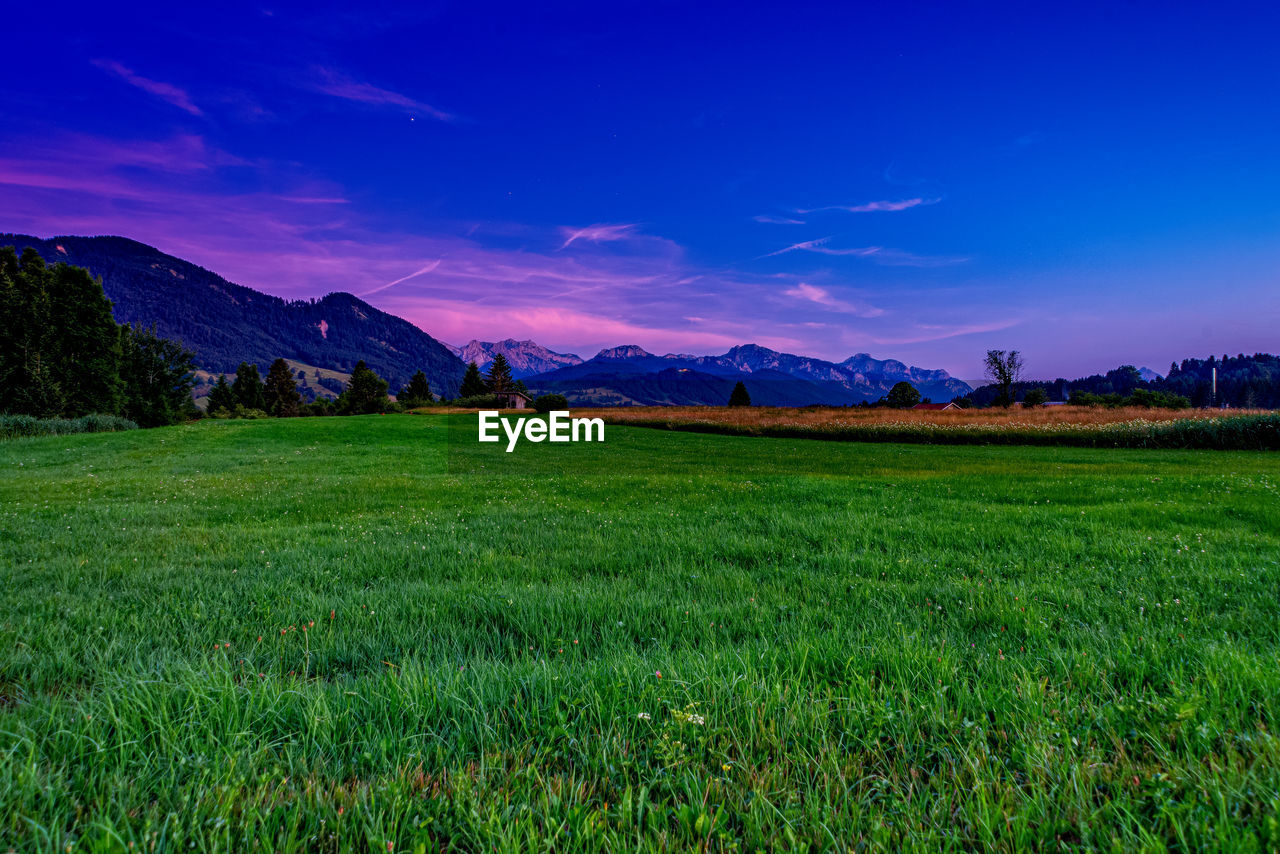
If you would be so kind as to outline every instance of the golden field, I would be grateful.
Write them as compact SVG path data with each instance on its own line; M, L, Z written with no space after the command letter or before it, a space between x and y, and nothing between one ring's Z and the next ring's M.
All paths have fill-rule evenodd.
M628 407L574 410L574 415L601 417L608 423L649 425L655 422L721 424L760 428L780 426L818 428L861 426L872 427L904 426L1036 428L1074 425L1091 426L1138 422L1163 422L1186 419L1204 419L1267 414L1267 410L1178 410L1131 407L1113 409L1064 405L1029 408L1020 407L938 411L831 407L782 408L764 407Z

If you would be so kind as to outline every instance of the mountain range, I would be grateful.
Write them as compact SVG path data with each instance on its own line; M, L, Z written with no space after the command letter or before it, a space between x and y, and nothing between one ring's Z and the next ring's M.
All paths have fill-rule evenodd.
M513 377L517 379L554 370L561 367L576 365L585 361L578 355L553 352L531 340L519 341L510 338L495 342L483 342L474 339L461 347L445 345L465 363L475 362L481 371L485 370L496 354L502 353L511 367Z
M912 382L924 397L940 401L969 393L970 386L940 370L927 370L859 353L839 363L774 351L754 344L733 347L722 355L651 354L635 344L604 349L587 361L573 354L555 352L529 340L471 341L459 348L446 345L409 322L386 313L348 293L334 292L320 299L289 301L233 283L210 271L142 243L120 236L40 238L19 234L0 234L0 246L31 247L49 263L63 262L87 268L101 280L118 322L155 327L160 335L180 341L195 353L203 389L217 373L233 373L242 361L253 363L263 372L276 357L288 359L315 394L334 394L359 359L389 381L393 391L405 384L416 370L424 370L434 391L452 398L458 391L466 361L486 367L497 353L505 355L513 370L535 392L560 392L577 405L723 405L736 382L743 381L756 404L782 406L817 404L843 405L879 399L898 381Z
M64 262L89 269L102 283L117 322L155 326L160 335L180 341L196 354L197 365L212 373L233 373L242 361L256 364L263 373L274 359L282 357L309 365L349 373L359 359L388 381L393 390L405 385L416 370L424 370L433 389L451 396L458 391L465 365L444 345L409 322L379 310L349 293L335 292L317 300L288 301L231 282L203 268L136 241L121 237L56 237L45 240L22 234L0 234L0 246L14 245L19 253L31 246L50 264Z
M756 405L793 406L813 404L846 405L881 398L899 381L911 382L924 398L942 401L969 393L970 386L943 371L916 368L895 360L878 360L863 352L838 363L784 353L752 344L734 347L718 357L681 354L654 355L633 344L603 350L590 360L524 378L533 391L562 393L573 403L584 405L718 405L724 402L736 382L742 380Z

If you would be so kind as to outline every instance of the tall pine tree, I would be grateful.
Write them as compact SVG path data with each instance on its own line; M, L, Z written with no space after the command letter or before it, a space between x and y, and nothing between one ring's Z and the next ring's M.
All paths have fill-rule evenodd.
M348 385L338 399L337 406L339 411L344 414L367 414L385 411L390 402L387 396L388 383L373 371L361 359L354 368Z
M208 396L207 412L211 415L220 411L224 411L228 414L233 414L237 403L237 398L226 378L225 374L220 374L213 388Z
M738 381L732 390L727 405L730 407L749 407L752 405L750 396L747 389L742 381Z
M430 403L434 400L426 375L423 371L419 370L412 377L409 383L397 393L397 402L409 407L418 406Z
M489 367L485 382L487 391L494 394L512 391L514 387L514 382L509 364L505 357L502 353L496 353Z
M277 358L270 366L265 384L266 412L277 417L293 417L300 414L301 396L297 388L292 369L283 358Z
M476 363L472 361L468 365L463 378L459 394L461 398L468 398L480 396L487 394L487 388Z
M256 365L243 362L238 367L232 388L236 396L238 404L246 409L266 411L266 401L264 385Z

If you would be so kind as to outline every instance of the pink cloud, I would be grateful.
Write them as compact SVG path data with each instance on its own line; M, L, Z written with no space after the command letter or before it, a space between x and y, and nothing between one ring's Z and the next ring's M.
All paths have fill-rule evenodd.
M431 105L403 94L367 83L357 81L337 70L318 66L313 69L314 78L308 86L313 90L342 99L374 106L390 106L418 112L444 122L454 121L456 117Z
M94 65L117 76L131 85L168 103L194 116L203 116L203 112L195 104L185 90L171 84L141 76L116 61L108 60L92 60Z
M784 291L784 295L802 301L810 302L838 312L852 314L861 317L877 317L884 314L883 310L873 306L855 303L839 299L832 295L829 290L806 283L802 282Z

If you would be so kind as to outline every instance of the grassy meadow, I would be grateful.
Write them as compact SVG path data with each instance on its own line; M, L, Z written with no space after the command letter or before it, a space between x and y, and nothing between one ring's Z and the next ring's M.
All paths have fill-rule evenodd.
M63 851L807 850L1278 850L1280 829L1280 456L1256 452L871 444L728 436L609 425L604 445L477 445L474 416L402 415L203 423L154 430L18 439L0 444L0 849Z

